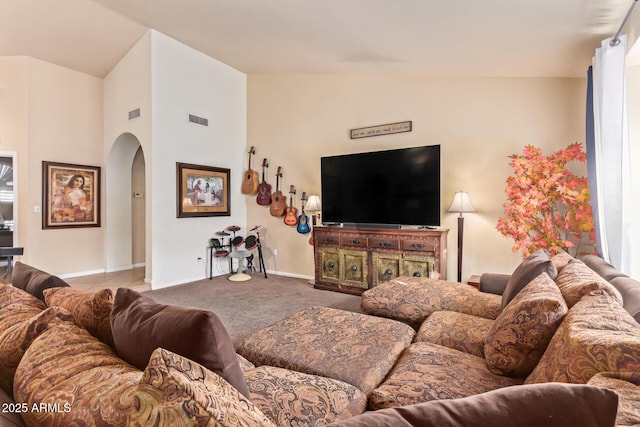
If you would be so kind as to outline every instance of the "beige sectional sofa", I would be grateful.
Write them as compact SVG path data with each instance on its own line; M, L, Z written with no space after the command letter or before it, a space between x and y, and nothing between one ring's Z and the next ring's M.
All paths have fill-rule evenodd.
M622 291L582 263L565 256L549 260L540 255L506 278L506 297L477 290L467 285L428 279L398 278L365 292L362 299L363 315L319 306L300 311L236 343L235 349L215 314L206 311L158 304L130 290L119 290L114 299L109 290L87 293L63 287L48 274L17 264L18 283L0 285L0 386L4 391L4 422L32 425L157 425L170 426L193 425L302 426L335 424L344 426L409 425L433 426L496 425L527 426L625 426L640 423L640 325L633 319L633 284L626 280ZM483 288L497 287L484 278Z

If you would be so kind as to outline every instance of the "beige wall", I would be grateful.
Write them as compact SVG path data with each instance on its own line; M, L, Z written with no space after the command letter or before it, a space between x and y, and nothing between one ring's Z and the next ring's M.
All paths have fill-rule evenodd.
M478 213L465 215L463 281L470 275L487 271L511 272L521 258L511 252L511 241L501 236L495 229L496 221L503 211L505 179L511 173L507 156L520 152L527 143L539 146L548 154L573 142L584 142L584 113L586 81L582 79L462 79L404 76L270 75L250 75L248 79L248 145L254 145L257 151L254 165L259 165L263 157L270 159L269 180L275 188L275 172L278 165L283 167L284 175L281 189L286 192L292 183L298 188L298 209L300 193L320 194L320 156L437 144L442 145L442 226L449 229L449 279L456 279L456 215L444 212L456 190L468 191ZM247 199L248 227L259 224L264 226L264 240L267 269L310 278L314 271L312 247L308 243L308 237L283 224L281 218L270 217L268 209L257 205L253 196L241 196ZM413 132L351 140L349 129L407 120L413 121Z
M25 256L21 259L56 274L65 274L101 270L104 263L103 238L102 228L93 228L42 230L42 214L36 211L42 205L42 160L96 166L102 166L102 80L97 78L32 58L10 57L0 59L0 93L7 95L3 107L1 144L16 152L18 173L17 193L18 209L18 232L16 244L25 247Z

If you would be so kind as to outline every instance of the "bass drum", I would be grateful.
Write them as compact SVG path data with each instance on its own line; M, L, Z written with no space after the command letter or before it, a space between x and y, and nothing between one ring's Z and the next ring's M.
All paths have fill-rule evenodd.
M244 241L246 250L252 250L256 248L258 244L257 237L254 235L250 235L246 237Z

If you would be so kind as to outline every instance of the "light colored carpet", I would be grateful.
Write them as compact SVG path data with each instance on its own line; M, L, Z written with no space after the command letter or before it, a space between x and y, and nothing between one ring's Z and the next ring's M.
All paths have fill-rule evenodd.
M191 283L143 293L160 303L186 306L206 309L214 312L221 319L234 342L295 312L311 306L325 306L360 313L360 297L341 293L314 289L307 280L282 276L270 275L265 279L263 275L255 273L250 281L242 282L228 281L227 276L219 276L211 280L206 279Z

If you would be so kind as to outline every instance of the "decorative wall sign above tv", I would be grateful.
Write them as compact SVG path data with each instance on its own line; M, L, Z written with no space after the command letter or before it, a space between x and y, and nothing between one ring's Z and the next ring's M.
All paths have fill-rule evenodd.
M362 128L352 129L350 132L350 138L355 139L376 136L399 133L408 132L412 132L412 121L401 122L381 125Z

